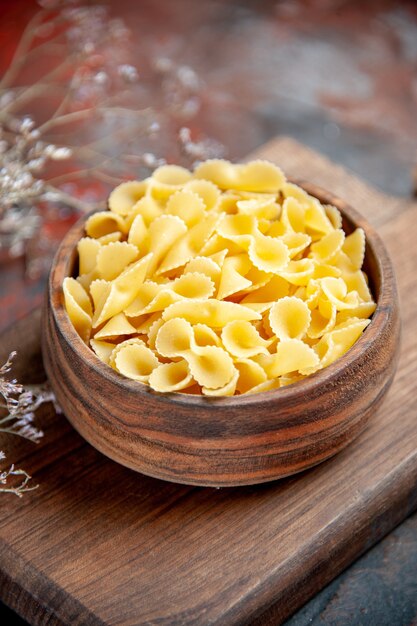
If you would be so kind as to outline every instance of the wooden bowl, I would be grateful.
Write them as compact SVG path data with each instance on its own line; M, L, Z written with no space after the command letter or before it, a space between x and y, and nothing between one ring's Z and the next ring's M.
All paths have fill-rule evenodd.
M84 438L105 455L130 468L151 476L180 483L207 486L231 486L261 483L290 475L315 465L336 454L362 431L380 403L392 382L397 362L400 329L397 292L392 264L383 243L370 225L346 203L314 185L296 181L309 193L324 203L334 204L342 211L346 233L359 226L365 230L367 245L365 266L377 305L371 324L353 347L341 358L325 369L293 385L265 393L226 398L208 398L178 393L158 394L145 385L126 378L102 363L77 335L64 308L62 286L65 277L72 275L77 262L76 244L84 233L84 219L78 222L66 235L55 257L50 274L43 320L43 353L46 371L58 401L68 419Z

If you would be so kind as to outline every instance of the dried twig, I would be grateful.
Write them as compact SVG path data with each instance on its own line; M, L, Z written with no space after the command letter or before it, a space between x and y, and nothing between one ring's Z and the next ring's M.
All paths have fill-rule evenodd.
M14 379L10 380L7 377L12 368L12 362L17 352L12 352L4 365L0 367L0 407L4 414L0 419L0 433L15 435L29 440L38 444L44 433L34 425L35 412L43 403L53 402L56 410L61 411L56 403L55 397L48 384L23 386ZM0 473L0 492L12 493L20 497L23 493L38 488L28 484L32 477L25 470L17 469L12 465L9 469ZM9 482L16 476L24 478L16 485ZM4 452L0 451L0 460L5 458Z
M0 473L0 493L10 493L15 495L19 497L22 497L24 493L37 489L40 485L30 485L28 484L32 477L25 471L21 469L15 469L14 465L12 464L9 469ZM24 477L19 484L15 485L8 484L9 479L15 476Z
M0 89L3 89L9 86L13 81L27 60L27 55L29 51L36 33L38 25L43 21L44 17L48 14L47 10L42 9L36 13L28 23L17 46L11 62L3 77L0 81Z

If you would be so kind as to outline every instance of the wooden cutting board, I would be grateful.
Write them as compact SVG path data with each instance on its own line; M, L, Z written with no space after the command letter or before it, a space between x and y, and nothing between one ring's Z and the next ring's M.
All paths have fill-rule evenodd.
M99 625L188 624L278 624L417 507L417 322L417 205L383 196L337 166L291 140L279 138L257 153L278 162L290 175L311 180L344 197L377 226L390 251L397 270L403 319L402 356L394 385L367 430L349 448L322 465L297 476L270 484L221 490L174 485L137 474L110 461L90 447L50 405L40 410L38 422L46 434L39 445L3 435L0 445L10 459L30 472L41 487L19 499L11 495L0 495L0 599L33 624ZM0 340L0 363L13 348L19 351L14 375L30 383L43 377L39 343L40 311L14 325Z

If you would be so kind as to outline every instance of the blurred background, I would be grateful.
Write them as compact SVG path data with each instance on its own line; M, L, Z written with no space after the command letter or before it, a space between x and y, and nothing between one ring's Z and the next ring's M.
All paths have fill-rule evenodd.
M417 3L412 1L370 0L366 2L341 0L222 1L160 0L89 2L17 0L0 2L0 158L3 164L0 173L0 329L41 302L45 277L54 251L63 234L80 213L103 205L110 188L125 178L143 177L162 162L180 162L189 166L200 159L218 156L238 160L276 135L288 135L332 158L388 194L409 198L416 191L417 101Z

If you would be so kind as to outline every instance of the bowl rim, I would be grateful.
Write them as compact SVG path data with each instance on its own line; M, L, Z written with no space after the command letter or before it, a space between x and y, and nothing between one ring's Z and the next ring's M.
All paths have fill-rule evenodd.
M249 407L261 404L276 404L281 398L288 402L307 395L321 386L325 389L329 381L347 368L352 367L363 355L363 348L368 350L377 339L390 320L390 308L396 296L396 283L393 265L383 241L375 230L361 214L339 197L317 185L301 179L289 179L289 182L296 184L324 204L332 204L339 209L343 217L356 228L360 227L364 230L366 245L373 253L380 282L376 309L371 318L371 322L361 336L347 352L327 367L299 381L281 388L252 394L224 397L212 397L178 392L158 393L144 383L128 379L100 360L91 348L82 341L72 324L65 308L62 286L64 278L69 276L69 265L72 260L75 246L83 235L85 221L94 211L82 216L69 230L64 237L54 257L49 275L46 295L58 330L72 351L77 353L87 366L111 383L124 389L128 392L147 395L149 400L163 404L210 409L228 409L241 406Z

